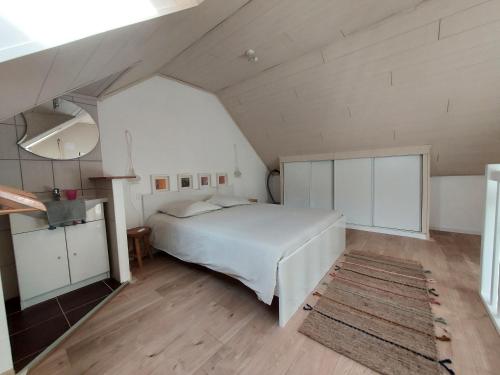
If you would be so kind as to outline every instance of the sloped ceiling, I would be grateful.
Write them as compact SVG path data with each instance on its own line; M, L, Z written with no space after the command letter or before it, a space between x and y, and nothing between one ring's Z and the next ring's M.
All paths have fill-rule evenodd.
M155 73L161 73L216 93L254 147L269 167L277 166L278 156L410 145L432 144L432 175L483 174L485 164L500 161L500 0L206 0L194 8L89 38L54 49L0 64L0 83L5 90L0 90L0 119L77 88L88 95L109 95ZM254 49L260 59L255 63L248 62L243 53L250 48Z
M376 0L354 1L309 1L294 0L290 1L254 1L208 34L160 71L215 92L268 166L275 167L279 156L385 147L432 144L432 175L483 174L485 163L500 162L500 1L469 0L387 1ZM256 64L250 63L241 56L248 47L254 49L260 59Z
M195 7L96 35L57 47L52 48L1 63L0 68L0 120L8 117L64 94L92 84L96 87L98 82L113 74L118 87L123 87L128 84L151 75L164 64L187 48L204 34L235 12L249 0L208 0ZM109 81L106 89L112 89Z

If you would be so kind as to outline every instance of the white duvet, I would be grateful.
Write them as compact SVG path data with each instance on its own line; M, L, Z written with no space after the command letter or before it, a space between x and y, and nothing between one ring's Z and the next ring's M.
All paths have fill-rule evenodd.
M160 213L152 215L146 222L152 229L152 243L155 248L162 250L184 261L195 263L234 277L256 292L258 298L267 304L271 304L276 286L276 276L278 262L337 221L341 217L338 212L329 210L309 209L294 209L277 205L253 204L228 208L188 218L178 218Z

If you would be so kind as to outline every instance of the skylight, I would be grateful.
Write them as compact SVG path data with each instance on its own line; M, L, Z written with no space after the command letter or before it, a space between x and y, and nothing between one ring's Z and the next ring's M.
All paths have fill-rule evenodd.
M198 5L202 0L72 0L5 0L0 7L0 63L20 56L67 43L103 32L182 10Z

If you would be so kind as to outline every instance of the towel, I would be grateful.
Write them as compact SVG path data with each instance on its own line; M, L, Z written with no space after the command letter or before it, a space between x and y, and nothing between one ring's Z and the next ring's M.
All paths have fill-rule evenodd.
M47 210L47 216L49 224L50 229L53 229L58 226L62 226L74 224L76 222L84 222L86 218L86 214L85 203L83 199L76 200L71 200L51 201L45 203Z

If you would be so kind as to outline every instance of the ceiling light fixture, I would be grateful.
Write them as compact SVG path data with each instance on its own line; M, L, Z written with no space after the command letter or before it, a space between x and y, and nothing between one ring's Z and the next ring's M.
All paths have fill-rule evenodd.
M249 49L245 51L245 55L247 58L249 62L253 62L254 63L258 61L260 59L256 56L256 52L252 49Z

